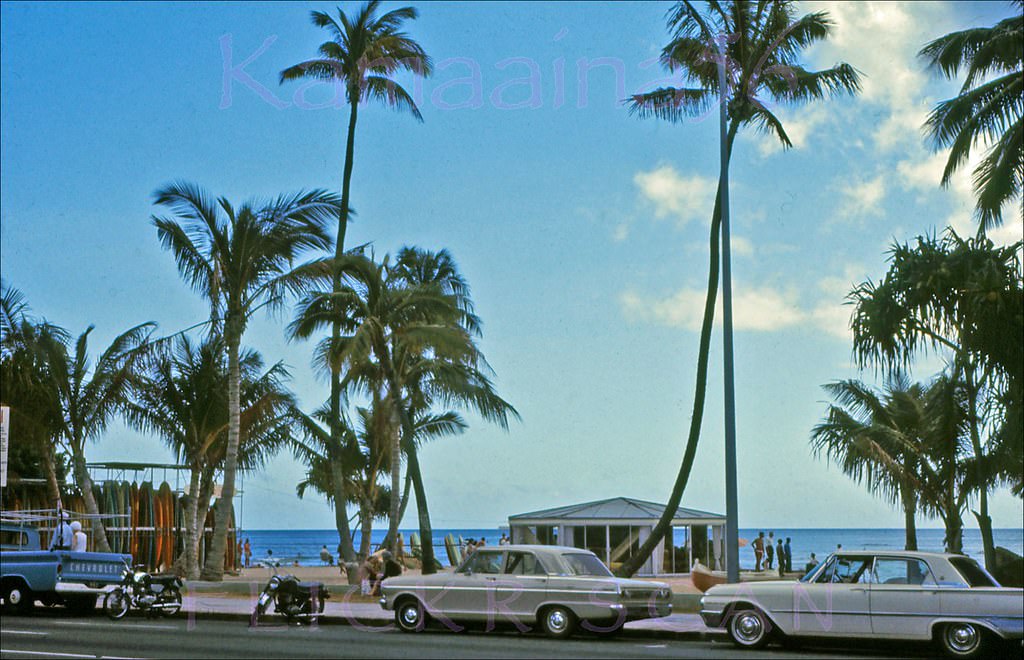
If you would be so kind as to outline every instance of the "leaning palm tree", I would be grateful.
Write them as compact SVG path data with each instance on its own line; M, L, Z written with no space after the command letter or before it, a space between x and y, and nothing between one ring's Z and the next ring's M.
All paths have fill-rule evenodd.
M918 497L913 476L919 472L921 445L926 424L924 390L919 384L909 384L905 377L897 376L889 383L882 397L859 381L848 380L829 384L823 387L837 403L828 405L825 421L815 426L812 432L812 447L816 455L824 453L825 457L839 465L843 472L858 483L864 483L870 492L902 507L905 518L905 550L917 550L916 523Z
M795 2L733 2L709 2L703 13L690 2L681 2L668 11L668 26L674 38L662 51L661 62L669 71L681 71L695 87L683 88L666 87L632 97L630 111L642 118L653 117L676 123L708 113L720 98L726 103L727 125L723 155L722 175L727 174L735 138L741 128L750 127L777 137L785 150L793 146L779 118L772 112L771 105L796 105L844 93L856 93L860 87L857 72L845 62L821 71L809 71L798 61L803 50L829 36L834 25L824 11L797 16ZM722 193L724 181L720 179L711 219L708 282L700 339L693 412L684 456L665 511L649 537L621 566L620 573L629 576L641 567L670 528L688 480L700 436L706 393L709 350L719 278ZM727 90L719 89L717 41L724 40Z
M223 334L228 359L228 428L224 459L222 496L218 500L214 536L202 574L204 580L222 580L230 510L238 466L241 420L240 387L240 345L249 320L261 308L275 309L281 306L287 293L298 290L309 269L316 266L296 267L293 262L307 249L324 250L331 244L323 225L338 212L337 196L320 190L302 192L267 202L248 202L236 208L224 197L214 202L202 189L187 183L174 183L156 192L155 204L168 208L174 216L152 218L162 245L173 253L180 273L189 285L206 298L211 308L211 328Z
M49 389L54 393L61 409L60 439L67 447L71 457L74 478L82 494L87 513L91 515L91 531L97 547L100 551L109 552L110 548L92 489L92 481L87 467L86 448L89 441L94 440L103 432L114 415L124 407L132 384L137 377L145 346L155 324L145 323L134 327L117 336L93 366L89 358L88 341L92 326L79 335L72 348L60 341L52 341L41 346L42 358L45 362Z
M344 87L349 113L335 252L335 257L340 258L345 253L345 238L350 210L350 189L354 160L355 132L360 104L374 100L399 110L407 110L419 121L423 118L412 97L395 79L395 75L405 70L424 77L431 73L431 61L422 47L402 30L403 23L416 19L418 12L414 7L403 7L378 15L380 0L370 0L351 17L338 7L336 20L325 12L313 11L310 16L314 25L328 30L331 38L320 46L318 58L299 63L281 71L280 82L307 78L330 81ZM329 422L334 447L340 447L342 441L341 410L342 389L340 372L332 369L330 376ZM351 537L347 538L347 524L338 522L342 553L346 561L354 561ZM331 325L331 337L337 343L342 333L340 321ZM332 284L334 293L342 290L342 281L336 277ZM335 515L346 520L344 506ZM336 460L340 460L340 450L335 453ZM337 501L346 502L341 496Z
M959 95L938 104L928 117L925 125L936 149L948 148L950 152L941 180L942 186L948 186L954 173L969 160L972 148L983 142L991 146L973 172L974 191L977 197L976 211L982 230L1002 224L1001 210L1010 201L1020 198L1024 176L1024 30L1024 0L1015 0L1016 14L988 28L972 28L948 34L927 44L919 54L947 79L954 79L963 68L967 72Z

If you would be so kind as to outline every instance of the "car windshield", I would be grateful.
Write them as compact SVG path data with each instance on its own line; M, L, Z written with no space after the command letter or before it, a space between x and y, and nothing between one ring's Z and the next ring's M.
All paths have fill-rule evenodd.
M595 555L587 553L564 553L562 556L566 563L569 567L572 575L611 577L612 575L608 569Z
M999 586L997 582L973 559L966 557L955 557L950 559L950 562L963 577L970 587L978 587Z

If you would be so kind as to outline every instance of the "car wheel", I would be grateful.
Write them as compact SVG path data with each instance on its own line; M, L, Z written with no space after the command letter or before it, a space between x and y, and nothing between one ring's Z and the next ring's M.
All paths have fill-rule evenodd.
M129 602L127 597L122 588L118 588L105 595L103 607L106 614L111 620L118 620L125 617L129 610Z
M416 599L412 598L408 598L399 603L395 610L395 621L400 630L404 632L419 632L424 629L426 622L426 613L421 603Z
M980 657L985 649L985 632L978 626L968 623L952 623L943 627L940 634L940 643L944 652L949 656L954 658L967 659Z
M562 606L553 606L544 611L540 619L541 627L547 636L557 639L562 639L570 637L573 633L576 627L576 622L575 615L568 609Z
M759 648L765 645L770 640L771 625L766 616L759 609L745 609L737 612L729 619L728 630L730 636L735 644L744 648Z
M5 604L16 613L23 614L30 613L34 606L35 599L31 590L21 582L16 582L6 586L3 592L3 596Z

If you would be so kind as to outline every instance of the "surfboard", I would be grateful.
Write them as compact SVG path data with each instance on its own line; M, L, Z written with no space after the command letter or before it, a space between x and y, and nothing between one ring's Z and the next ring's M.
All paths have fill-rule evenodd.
M138 555L138 542L139 536L138 532L139 520L139 490L137 482L132 482L130 489L130 544L129 551L133 558L133 563Z

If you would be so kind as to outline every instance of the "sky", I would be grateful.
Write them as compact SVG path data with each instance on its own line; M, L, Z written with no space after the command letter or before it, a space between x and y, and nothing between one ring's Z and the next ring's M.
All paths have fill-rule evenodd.
M495 528L511 514L617 496L666 502L682 456L691 413L707 264L706 241L719 164L717 115L671 124L631 116L621 99L667 83L656 59L667 39L664 2L618 4L424 3L407 29L435 60L435 75L421 83L405 79L425 121L370 104L359 115L348 245L371 243L378 256L410 245L451 251L469 283L485 332L479 344L494 369L496 388L522 415L506 432L470 415L466 433L425 446L420 457L434 528ZM127 327L153 320L166 335L203 321L206 305L182 281L151 224L153 191L174 180L188 180L237 202L308 188L340 189L348 111L329 84L278 83L279 70L312 57L328 34L310 23L309 10L336 11L332 3L3 3L0 7L0 274L26 295L34 313L77 333L95 323L90 345L96 354ZM945 154L931 152L920 127L935 102L955 95L959 86L928 71L915 54L928 41L956 29L991 24L1011 13L1009 3L804 3L802 11L828 10L835 23L833 38L806 51L805 63L820 70L845 60L862 73L862 94L798 108L775 108L795 146L791 151L748 129L737 141L730 169L740 527L900 527L903 515L811 453L808 437L828 405L822 384L850 377L881 384L874 370L859 371L852 360L846 295L857 283L884 275L888 246L952 226L963 234L974 230L969 175L939 188ZM243 481L242 524L248 528L333 528L333 515L322 497L294 495L305 469L286 452ZM703 435L682 505L724 513L722 334L715 330ZM286 341L290 308L279 316L254 318L244 342L292 369L291 386L307 412L327 398L327 387L310 366L312 344ZM158 439L115 424L87 450L90 461L174 461ZM996 527L1020 527L1022 502L1000 490L990 501ZM1020 240L1023 232L1019 206L992 236L1000 244ZM942 369L939 357L917 361L913 376L925 381ZM413 505L402 524L416 526Z

